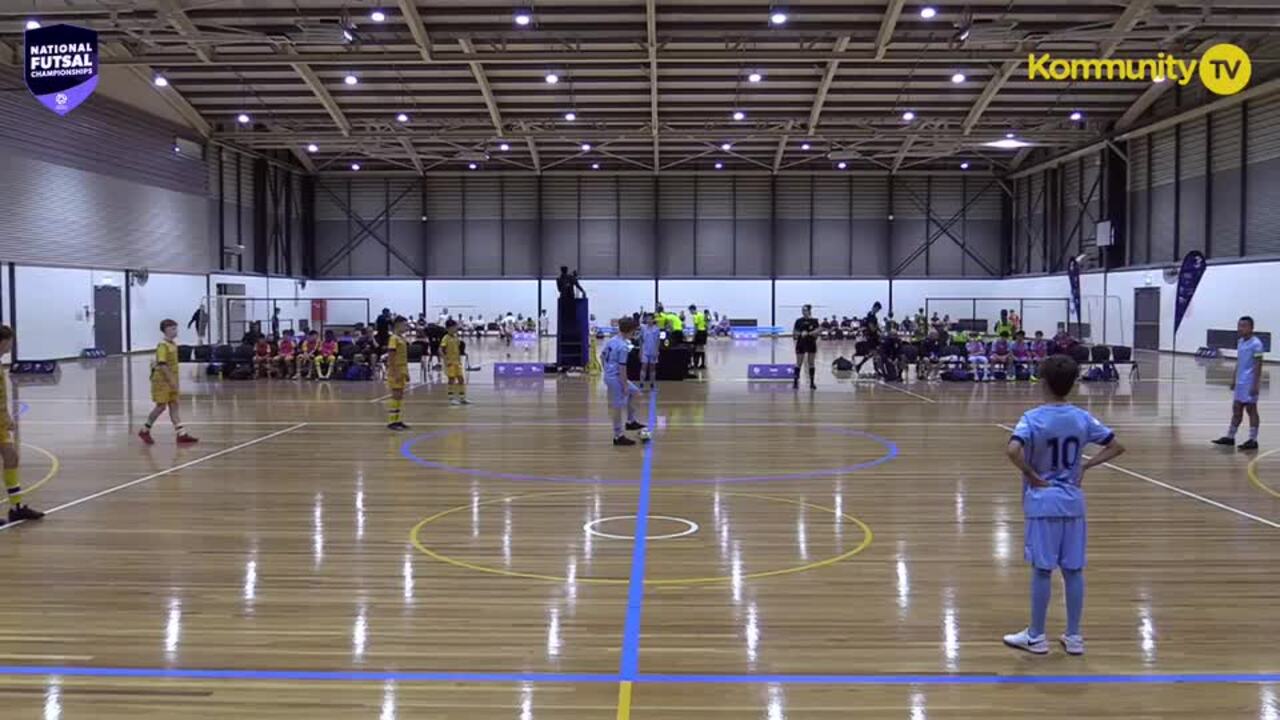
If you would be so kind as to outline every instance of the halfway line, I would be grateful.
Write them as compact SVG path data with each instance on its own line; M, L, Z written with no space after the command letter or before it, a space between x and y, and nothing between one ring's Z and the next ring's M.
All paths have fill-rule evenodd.
M1198 501L1232 513L1242 517L1276 529L1280 529L1280 524L1190 491L1108 462L1102 466L1166 489ZM1009 432L1013 432L1013 428L1002 424L996 424L996 426ZM1090 458L1087 454L1083 457Z
M44 512L46 516L69 509L92 500L121 491L142 483L194 466L227 454L243 449L305 427L308 423L299 423L292 426L228 448L195 459L181 464L128 482L111 487L90 495L76 499L49 509ZM0 532L22 524L26 521L17 521L0 527Z
M633 554L619 671L620 679L617 715L617 720L629 720L633 682L639 674L639 648L644 594L647 545L647 535L651 498L652 467L655 441L651 440L644 445L641 475L635 522ZM656 424L657 391L652 391L650 397L647 425L651 430Z

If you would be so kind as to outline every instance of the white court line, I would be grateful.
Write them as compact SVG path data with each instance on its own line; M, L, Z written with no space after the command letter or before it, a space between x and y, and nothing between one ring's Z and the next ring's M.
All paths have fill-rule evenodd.
M1147 476L1109 462L1102 466L1166 489L1217 508L1230 512L1239 516L1280 530L1280 523L1275 522L1182 488ZM995 424L995 426L1012 433L1014 428L1001 424ZM1087 454L1083 457L1090 458Z
M893 385L880 379L877 383L880 387L884 387L916 398L932 404L937 404L937 401L933 399Z
M47 516L132 487L149 481L208 461L239 450L261 443L279 436L306 427L308 423L298 423L289 427L231 447L212 453L164 470L114 486L51 508L44 513ZM0 527L0 532L22 524L26 521L17 521Z

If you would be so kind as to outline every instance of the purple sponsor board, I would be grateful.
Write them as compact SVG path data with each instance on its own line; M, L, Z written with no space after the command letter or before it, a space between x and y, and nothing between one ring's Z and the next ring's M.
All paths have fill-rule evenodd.
M795 365L789 364L752 364L748 366L748 380L793 380L796 376L796 369Z
M540 363L494 363L494 373L495 377L535 377L540 378L545 377L545 366Z

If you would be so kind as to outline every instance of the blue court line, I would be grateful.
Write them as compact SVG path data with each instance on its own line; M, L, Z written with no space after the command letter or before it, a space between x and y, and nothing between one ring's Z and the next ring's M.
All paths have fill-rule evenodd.
M644 594L647 545L647 528L650 510L652 470L654 444L652 440L644 445L639 494L637 504L632 563L619 671L621 681L633 681L639 673L639 648ZM657 390L651 392L647 425L651 428L656 424Z
M646 684L767 684L848 686L853 685L877 686L900 685L936 686L1046 685L1280 684L1280 672L1263 673L1200 673L1072 675L914 674L817 675L755 674L736 675L698 674L635 674L630 681ZM615 674L516 672L310 671L306 670L216 669L190 669L151 667L28 666L0 666L0 676L18 676L261 681L452 683L614 683L627 679Z

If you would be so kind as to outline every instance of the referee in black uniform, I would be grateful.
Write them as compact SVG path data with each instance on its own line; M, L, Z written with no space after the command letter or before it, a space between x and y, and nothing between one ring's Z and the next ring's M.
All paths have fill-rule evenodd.
M815 374L816 376L815 359L819 323L812 315L812 306L807 304L802 307L802 316L796 320L793 329L793 335L796 351L796 371L793 383L793 388L798 389L802 370L807 364L809 381L811 389L816 389Z

